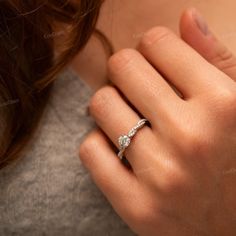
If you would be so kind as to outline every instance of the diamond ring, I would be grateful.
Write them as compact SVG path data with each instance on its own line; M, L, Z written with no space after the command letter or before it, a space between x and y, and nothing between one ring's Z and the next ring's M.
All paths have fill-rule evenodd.
M148 123L148 120L146 119L141 119L128 133L127 135L122 135L118 138L119 150L118 156L122 161L123 155L126 149L130 144L132 139L138 131L139 130L147 123Z

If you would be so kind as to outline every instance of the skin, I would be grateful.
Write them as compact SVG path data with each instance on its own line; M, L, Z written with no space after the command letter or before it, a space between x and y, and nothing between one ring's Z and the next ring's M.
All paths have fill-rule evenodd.
M236 54L235 33L235 28L236 16L235 12L236 6L236 1L232 0L217 0L217 4L214 0L156 0L138 0L138 5L136 0L105 0L100 15L97 28L103 31L114 47L115 52L125 48L136 48L143 34L151 28L157 26L164 26L169 28L174 31L177 35L180 35L179 28L179 23L180 17L185 9L193 6L199 10L206 19L215 35L234 53ZM84 81L85 80L95 91L107 83L107 57L101 44L95 37L92 37L85 50L76 57L72 65Z
M168 28L164 27L155 27L148 31L142 36L137 49L124 49L116 53L108 61L109 77L114 86L105 86L98 90L90 101L90 112L100 128L89 135L80 147L79 156L98 186L124 221L139 235L163 235L168 236L177 235L223 235L236 235L236 188L236 138L236 60L232 53L208 30L195 10L191 9L183 14L180 23L181 38ZM117 138L122 134L126 134L136 123L142 117L149 119L150 127L146 126L139 131L124 154L132 167L130 171L119 160L114 150L114 146L118 147Z

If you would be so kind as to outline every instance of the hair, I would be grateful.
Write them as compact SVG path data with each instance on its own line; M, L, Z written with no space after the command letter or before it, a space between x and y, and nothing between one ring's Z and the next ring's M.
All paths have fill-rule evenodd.
M100 32L95 30L96 23L102 2L102 0L77 0L72 2L68 0L5 0L0 2L0 116L0 126L1 130L0 137L0 169L8 165L18 159L22 150L29 141L37 127L39 121L49 97L54 81L57 75L74 57L78 52L82 50L93 33L95 32L100 39L107 40ZM63 47L60 43L60 51L55 40L55 36L61 32L65 32L67 36L63 38ZM59 27L65 31L55 31Z

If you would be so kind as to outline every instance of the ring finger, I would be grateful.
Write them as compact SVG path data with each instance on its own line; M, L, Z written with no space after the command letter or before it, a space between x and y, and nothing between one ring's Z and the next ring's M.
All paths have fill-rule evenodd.
M127 134L137 123L140 119L139 115L129 107L129 105L124 101L115 88L108 86L99 90L94 96L91 101L90 106L90 111L91 115L95 118L96 122L99 126L112 141L117 148L118 146L118 137L121 135ZM146 126L139 131L132 140L132 142L125 152L125 155L132 167L134 171L140 170L144 168L150 166L151 160L150 158L145 158L145 162L143 159L144 158L143 153L145 153L145 157L154 155L149 155L150 152L154 152L157 153L157 150L161 147L157 147L157 143L161 143L155 141L157 137L153 133L150 127ZM148 149L151 144L152 148Z

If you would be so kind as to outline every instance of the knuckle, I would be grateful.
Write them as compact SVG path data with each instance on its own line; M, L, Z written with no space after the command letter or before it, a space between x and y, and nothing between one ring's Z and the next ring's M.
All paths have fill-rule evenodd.
M118 92L116 92L115 88L110 86L105 86L96 92L93 96L90 101L89 108L90 114L96 117L97 117L101 116L99 115L106 116L107 107L111 102L111 96Z
M217 113L218 116L217 117L221 118L233 117L231 116L235 117L236 113L236 89L234 88L229 88L231 89L225 88L219 88L216 90L216 94L214 94L214 98L212 100L214 107L213 105L214 110L213 113ZM212 105L211 103L210 105Z
M174 141L184 155L190 156L190 157L202 155L208 152L211 148L215 139L216 135L215 125L214 118L215 115L210 115L208 111L206 113L205 108L202 111L198 110L198 113L194 113L186 115L183 119L179 119L178 122L174 122L173 125L176 131L175 139Z
M83 162L85 166L89 166L92 159L93 154L96 149L97 145L96 144L96 139L92 136L94 135L89 135L82 143L79 148L79 157L82 162Z
M165 40L170 37L172 33L168 28L164 27L163 27L157 26L159 27L155 27L146 32L142 38L140 44L141 49L149 47L162 41Z
M229 90L223 90L220 94L220 98L223 102L225 104L223 105L228 107L232 107L236 108L236 89L232 90L231 89Z
M87 140L86 140L80 145L79 149L79 153L78 153L81 160L83 161L84 160L87 155L88 157L88 153L90 150L88 147Z
M138 52L134 49L123 49L121 50L113 55L112 55L108 61L108 68L110 73L113 74L118 74L125 70L125 69L129 67L135 57L137 56Z
M182 145L187 154L192 155L190 156L195 155L207 153L211 146L211 140L210 136L211 134L210 130L204 132L199 129L194 129L196 130L186 131L185 129L185 131L181 136L182 141Z
M163 176L162 191L166 194L170 194L177 193L187 188L188 184L187 178L184 173L184 172L179 169L179 168L175 166L176 167L171 166L173 167L166 169L166 171Z

